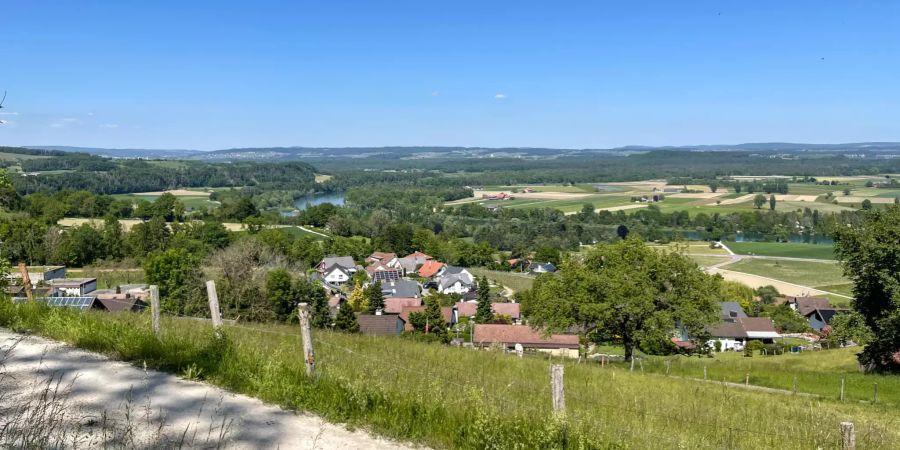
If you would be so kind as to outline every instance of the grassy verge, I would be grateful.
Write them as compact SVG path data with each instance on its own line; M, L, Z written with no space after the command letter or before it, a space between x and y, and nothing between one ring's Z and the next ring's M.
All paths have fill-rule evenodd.
M859 448L896 448L900 440L897 404L872 405L760 393L650 373L630 373L615 366L602 369L597 365L565 361L566 422L551 413L547 357L517 358L500 353L447 347L392 338L377 338L315 332L318 378L314 383L306 378L295 327L226 328L225 339L216 339L207 326L188 319L164 318L162 340L156 341L150 330L148 315L88 313L29 305L17 306L0 299L0 326L43 335L125 360L176 373L188 373L225 388L289 408L314 412L334 421L367 428L381 434L441 448L839 448L839 422L854 420Z

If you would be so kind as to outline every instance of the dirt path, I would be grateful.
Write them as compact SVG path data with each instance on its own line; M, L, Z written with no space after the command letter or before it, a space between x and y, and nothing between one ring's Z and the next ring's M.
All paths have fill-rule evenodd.
M178 439L186 431L188 436L201 436L187 447L215 447L217 442L225 442L227 448L339 449L398 449L415 448L372 436L362 430L350 431L308 414L296 414L245 396L233 394L205 384L183 380L169 374L145 370L95 354L75 349L59 343L35 337L25 337L0 327L0 354L19 341L5 362L5 373L14 379L13 390L44 384L49 377L60 377L62 386L68 386L68 405L79 410L81 418L98 418L106 414L114 420L123 422L128 408L132 416L141 416L136 425L136 433L154 436L160 424ZM157 420L143 420L144 411L150 411ZM218 437L223 428L227 431L223 441ZM213 437L211 445L208 435Z

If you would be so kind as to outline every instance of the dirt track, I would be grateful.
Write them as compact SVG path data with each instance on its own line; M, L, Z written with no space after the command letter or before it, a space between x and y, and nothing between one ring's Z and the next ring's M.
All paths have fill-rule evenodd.
M131 408L136 433L142 436L155 436L160 425L166 436L172 435L177 441L185 431L193 442L187 448L215 448L217 443L225 442L227 448L336 449L400 449L415 448L375 437L361 430L351 431L308 414L295 414L246 396L238 395L202 383L186 381L165 373L146 371L130 365L40 338L23 336L0 328L0 354L21 339L5 362L5 372L15 379L3 394L19 396L28 395L32 386L42 386L50 376L61 377L61 386L69 386L67 413L77 409L80 421L71 426L77 426L91 418L98 418L106 414L112 421L126 422L126 409ZM223 440L219 436L223 429L227 431Z

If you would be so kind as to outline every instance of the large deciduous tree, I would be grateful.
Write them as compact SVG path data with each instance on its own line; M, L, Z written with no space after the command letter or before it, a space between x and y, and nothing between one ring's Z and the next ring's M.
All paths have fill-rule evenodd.
M152 254L145 258L143 266L147 283L158 285L162 310L180 314L209 313L200 299L200 290L202 273L200 269L200 259L196 256L183 249L169 249L165 251Z
M844 274L854 282L854 309L864 316L866 325L873 331L874 337L859 355L859 361L867 371L900 373L900 206L894 205L884 211L869 211L863 224L856 227L840 227L835 229L835 253L843 264Z
M522 293L521 298L531 325L552 333L576 329L587 339L596 342L617 340L624 345L626 359L631 360L635 348L643 342L663 340L671 336L678 324L690 335L702 335L705 326L717 322L720 309L717 303L719 292L719 280L701 271L696 264L680 254L659 252L650 248L636 238L632 237L613 244L602 244L589 251L580 259L569 259L563 262L559 275L542 275L536 280L532 289Z

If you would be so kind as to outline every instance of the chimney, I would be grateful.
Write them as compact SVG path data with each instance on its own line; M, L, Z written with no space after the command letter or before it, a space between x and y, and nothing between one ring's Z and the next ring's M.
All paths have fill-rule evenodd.
M376 309L375 314L377 316L381 316L382 314L382 310L383 309L380 308Z

